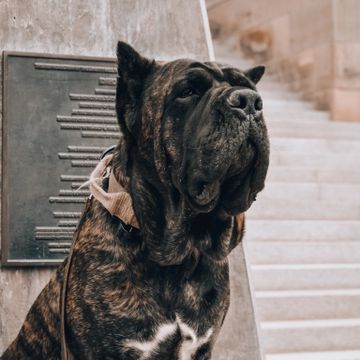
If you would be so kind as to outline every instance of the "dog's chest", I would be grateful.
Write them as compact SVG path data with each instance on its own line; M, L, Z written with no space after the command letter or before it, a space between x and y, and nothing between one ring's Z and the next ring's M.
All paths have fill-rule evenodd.
M215 278L223 272L210 271L205 264L199 264L190 278L182 277L173 269L163 270L152 274L148 280L152 291L153 312L151 315L153 320L148 326L148 336L139 335L123 341L123 346L131 352L135 352L140 359L175 359L179 360L208 359L207 354L210 354L212 340L219 326L226 309L227 290L227 281L222 281L220 285Z
M202 258L189 274L180 267L165 268L140 261L132 263L130 268L124 265L115 270L112 265L101 265L94 270L88 269L87 279L92 278L93 282L80 283L79 291L82 295L78 297L78 307L72 318L82 318L92 329L91 333L84 338L83 330L78 327L78 323L72 323L79 339L86 339L86 348L91 354L97 348L96 352L109 354L109 359L118 358L129 360L141 359L148 360L202 360L209 359L213 341L217 334L227 310L229 297L228 268L227 262L216 264Z
M124 348L135 352L140 359L157 359L160 355L160 358L164 359L168 357L172 359L184 360L201 359L201 355L209 351L211 338L214 332L214 328L209 328L204 334L199 335L197 331L184 321L176 314L176 320L172 322L163 323L158 326L154 334L150 339L142 340L126 340L123 344Z

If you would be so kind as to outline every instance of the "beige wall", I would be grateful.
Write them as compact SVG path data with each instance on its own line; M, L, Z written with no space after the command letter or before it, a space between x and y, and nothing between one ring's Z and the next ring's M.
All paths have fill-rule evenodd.
M329 108L330 104L332 80L331 76L333 63L329 61L332 57L332 1L328 0L257 0L253 1L243 0L229 0L209 11L210 23L225 24L223 35L227 36L231 33L235 34L238 39L238 46L245 56L253 58L258 62L263 62L267 64L270 71L282 81L288 83L291 88L302 92L305 98L314 100L319 108Z
M210 22L215 30L223 29L219 36L224 39L231 34L236 35L237 45L244 55L254 59L258 62L265 62L273 74L289 85L291 89L299 91L305 99L312 100L318 109L331 109L333 118L339 120L355 120L360 121L360 107L358 103L360 82L360 62L358 61L360 53L360 2L356 0L252 0L232 0L224 1L208 0Z
M333 92L332 113L333 118L337 120L342 120L346 119L356 121L360 121L360 31L360 2L356 0L336 0L334 3L334 63L335 71Z

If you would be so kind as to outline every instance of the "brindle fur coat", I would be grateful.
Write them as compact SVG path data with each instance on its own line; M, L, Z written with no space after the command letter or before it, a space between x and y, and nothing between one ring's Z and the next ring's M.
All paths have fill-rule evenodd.
M118 76L116 106L120 127L123 135L113 157L112 167L117 179L131 195L134 210L140 226L140 232L127 232L117 219L111 216L95 198L89 199L81 218L75 238L66 299L66 335L69 349L75 359L122 359L203 360L211 358L211 351L229 306L229 289L228 254L241 241L244 227L244 214L263 187L268 164L269 148L267 134L255 85L265 71L263 67L253 68L245 72L215 63L202 63L186 59L165 63L154 62L142 57L127 44L120 42L118 46ZM60 300L67 258L33 304L17 337L2 356L1 360L37 359L60 360ZM240 98L246 91L253 104L248 113Z

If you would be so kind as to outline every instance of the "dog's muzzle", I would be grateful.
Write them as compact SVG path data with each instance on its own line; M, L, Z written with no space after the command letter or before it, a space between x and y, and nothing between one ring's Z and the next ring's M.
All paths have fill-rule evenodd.
M187 145L183 170L183 187L190 205L198 212L211 212L220 202L229 213L235 214L240 211L246 211L255 199L258 192L263 188L269 160L269 146L267 132L263 116L263 103L259 94L254 90L246 88L231 88L223 92L214 103L213 109L203 112L200 119L196 119L200 125L196 127L191 139Z

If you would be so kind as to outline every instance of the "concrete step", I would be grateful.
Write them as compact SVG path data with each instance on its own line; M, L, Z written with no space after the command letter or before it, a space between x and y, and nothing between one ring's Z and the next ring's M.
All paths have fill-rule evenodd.
M338 139L340 140L349 139L360 140L360 124L332 122L328 121L316 121L307 119L300 116L289 116L285 114L284 115L272 116L265 116L270 136L275 137L310 138Z
M284 112L282 117L278 118L274 118L267 116L267 113L264 113L266 119L269 124L282 125L286 125L290 124L299 128L306 126L311 128L312 130L318 128L324 129L325 128L340 130L345 130L360 131L360 123L356 122L338 121L314 121L303 116L300 111L295 117L290 117ZM322 113L324 111L318 111Z
M331 263L335 264L346 263L360 263L360 242L339 241L335 242L319 241L314 242L310 241L300 241L296 242L282 241L255 241L247 243L247 253L251 264L316 264Z
M258 199L247 212L248 219L279 220L360 220L360 185L354 184L349 184L345 185L341 184L297 183L269 182L264 190L258 195Z
M354 350L350 351L343 351L309 352L285 353L279 354L270 354L266 355L266 360L360 360L360 350Z
M274 109L280 111L289 111L291 112L296 111L296 112L300 111L315 110L313 106L310 102L307 102L295 99L270 99L263 96L262 95L264 107L264 111L267 112L268 109Z
M279 91L277 90L284 91L289 91L290 93L289 86L291 84L285 83L281 83L275 80L274 77L268 75L263 77L257 86L259 92L260 92L261 95L263 91Z
M354 319L337 319L315 320L291 321L261 322L261 329L264 335L262 341L266 353L296 352L298 351L307 352L339 350L354 350L360 348L360 319L356 318Z
M244 59L240 54L237 56L233 56L230 54L224 49L218 49L215 54L216 62L228 65L230 65L243 71L244 71L255 66L261 65L261 64L253 62L253 60L251 59ZM265 76L261 79L261 83L270 83L275 85L273 86L279 86L282 85L275 81L273 77L268 74L267 75L265 70Z
M295 100L302 101L300 97L300 94L293 92L291 92L286 89L279 88L277 89L263 89L261 86L261 82L258 88L260 94L264 101L275 99L273 100Z
M224 64L230 65L243 71L253 67L262 64L255 63L250 59L244 59L239 53L235 56L228 51L230 50L223 48L219 48L215 50L215 61L219 63ZM259 84L259 90L267 89L271 90L279 88L288 90L288 84L284 83L279 83L274 77L270 75L265 72L265 76L261 80Z
M253 62L252 60L247 60L243 58L239 57L229 56L226 50L218 49L215 53L216 62L224 64L231 65L243 71L252 67L256 66Z
M336 200L324 200L320 201L316 199L302 201L297 197L293 199L278 199L271 197L265 197L262 193L258 195L258 201L247 211L248 219L269 220L342 220L347 220L356 221L360 220L360 207L358 203L354 202L350 204Z
M279 107L266 107L266 103L264 106L264 115L266 120L271 119L275 119L279 120L283 119L286 121L291 121L291 119L297 119L301 120L301 119L323 123L330 121L330 117L328 112L316 110L306 109L302 109L290 108L282 109Z
M295 183L269 182L264 190L258 195L258 199L247 212L248 219L281 220L360 220L360 185L354 184L337 184Z
M319 169L331 169L346 170L353 169L358 170L360 167L360 155L353 153L320 153L308 154L308 155L297 152L282 152L272 151L270 155L270 162L271 166L288 166L305 167Z
M308 320L332 318L342 319L343 318L356 318L360 317L360 288L354 289L343 289L338 289L295 290L288 290L256 291L255 294L258 307L258 315L260 321L269 321Z
M323 139L323 138L318 139L310 138L271 138L271 147L273 152L298 152L302 154L327 153L341 153L345 156L352 152L356 155L360 154L360 140Z
M349 206L353 203L356 205L360 205L360 184L324 183L303 183L299 182L295 183L279 182L268 182L265 187L265 188L261 193L261 199L267 199L290 200L288 201L297 200L299 201L314 200L319 202L331 200L332 201L346 201Z
M358 140L360 139L360 135L358 132L354 132L350 130L340 131L338 134L336 131L329 128L323 129L318 129L304 128L300 129L295 127L289 126L284 126L280 127L268 127L270 137L300 137L317 138L321 137L331 139L341 139Z
M360 170L354 169L323 169L319 169L303 167L297 167L295 163L290 166L275 165L271 164L267 176L267 182L291 182L289 183L299 182L299 178L304 183L308 182L309 183L313 182L318 183L324 182L327 183L360 184ZM277 149L273 149L273 151L277 151Z
M317 137L313 136L302 136L298 135L290 136L288 137L300 138L298 137L307 138L326 138L326 136L321 136L321 133L326 131L330 134L333 133L337 133L339 140L343 139L341 135L347 135L347 134L355 131L356 135L360 135L360 123L347 123L343 122L321 121L317 121L303 117L300 114L296 116L289 116L285 113L283 114L279 113L276 117L267 116L265 115L265 119L269 129L292 129L301 132L301 130L305 131L307 129L312 132L318 135Z
M306 220L286 220L282 219L276 220L263 220L265 219L253 220L248 217L246 223L246 240L249 244L255 241L274 241L304 242L309 241L313 242L320 241L326 241L330 243L333 241L349 241L360 242L360 221L351 221L347 220L339 221L315 220L314 219Z
M251 265L253 283L256 291L300 290L324 290L340 288L347 289L356 288L360 288L360 263L348 264L328 264L285 264L281 265L277 264ZM302 305L299 309L305 309ZM263 311L262 306L259 311Z

